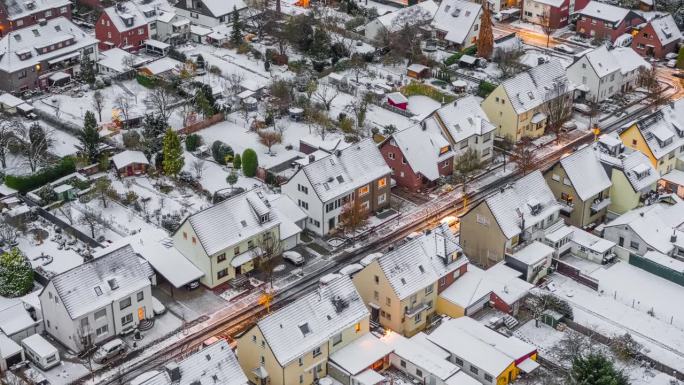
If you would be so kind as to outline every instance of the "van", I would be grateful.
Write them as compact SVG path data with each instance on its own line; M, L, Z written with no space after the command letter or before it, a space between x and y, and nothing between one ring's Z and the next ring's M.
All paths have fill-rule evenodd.
M93 359L96 363L103 363L109 361L125 351L125 345L122 339L117 338L108 342L100 347L94 354Z
M22 340L21 344L28 358L37 366L42 370L46 370L52 368L60 363L60 356L58 350L49 342L44 338L38 334L35 334Z
M633 35L625 33L617 37L613 43L613 47L630 47L632 43L633 39Z

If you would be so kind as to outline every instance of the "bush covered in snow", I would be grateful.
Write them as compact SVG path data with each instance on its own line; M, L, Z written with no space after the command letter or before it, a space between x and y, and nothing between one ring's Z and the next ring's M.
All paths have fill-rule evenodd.
M25 295L33 288L33 270L29 260L16 247L12 249L0 255L0 295L6 297L16 297Z

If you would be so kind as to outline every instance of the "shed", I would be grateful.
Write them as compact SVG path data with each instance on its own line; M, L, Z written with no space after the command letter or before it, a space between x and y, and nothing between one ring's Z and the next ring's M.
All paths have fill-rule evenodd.
M146 52L151 54L163 56L167 55L170 49L171 45L157 40L151 39L145 40L145 48Z
M68 201L74 200L76 197L76 192L75 187L69 184L64 184L57 186L54 189L55 194L56 193L59 200Z
M17 108L25 102L21 99L16 97L8 93L3 93L0 97L0 111L5 111L11 114L17 113Z
M407 71L407 76L410 77L417 79L421 79L426 78L430 76L430 68L424 65L415 63L408 66Z
M138 151L126 150L117 154L112 157L112 162L119 176L127 176L144 174L149 166L149 162L142 151Z
M0 333L0 371L5 372L12 366L24 361L24 353L22 348L14 341L8 337L4 334Z
M564 315L551 309L543 310L541 317L541 322L554 328L555 328L563 321Z
M472 67L476 65L478 60L476 57L468 55L463 55L459 60L459 66L462 67Z
M290 107L288 110L288 114L291 120L296 121L300 121L303 116L304 111L302 108L298 107Z
M408 99L404 95L399 92L394 92L387 95L387 101L389 105L393 106L402 110L406 110L408 105Z
M452 82L453 91L459 93L463 93L465 92L467 87L467 83L463 80L461 80L459 79Z

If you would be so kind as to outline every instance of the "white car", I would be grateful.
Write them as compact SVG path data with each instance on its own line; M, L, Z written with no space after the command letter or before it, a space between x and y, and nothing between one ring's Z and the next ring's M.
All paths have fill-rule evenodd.
M678 53L676 52L671 52L665 55L665 59L671 60L673 59L677 59L678 57Z
M119 337L108 342L100 347L94 354L93 359L96 363L102 364L121 354L125 351L125 346L124 342Z
M351 276L357 272L363 269L363 265L362 265L358 263L354 263L346 266L341 269L340 269L339 273L347 276Z
M675 68L677 64L677 60L675 59L670 59L666 64L667 67L671 68Z
M575 51L576 50L564 44L559 44L554 47L554 50L562 52L569 54L573 54Z
M299 253L294 251L286 251L281 255L283 255L283 259L284 259L289 262L296 266L304 265L305 261L305 260L303 256Z
M163 314L166 312L166 308L164 304L159 301L156 297L152 296L152 306L154 315L158 316Z

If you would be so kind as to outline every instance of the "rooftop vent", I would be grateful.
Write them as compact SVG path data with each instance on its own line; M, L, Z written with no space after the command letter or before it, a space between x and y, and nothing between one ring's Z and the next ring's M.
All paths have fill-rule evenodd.
M179 366L175 363L170 363L165 366L165 369L170 378L171 382L175 383L179 382L181 378L181 374Z
M311 333L308 323L305 322L305 323L298 325L299 328L304 337Z
M112 278L107 281L109 285L111 290L115 290L119 288L118 282L117 282L116 278Z

